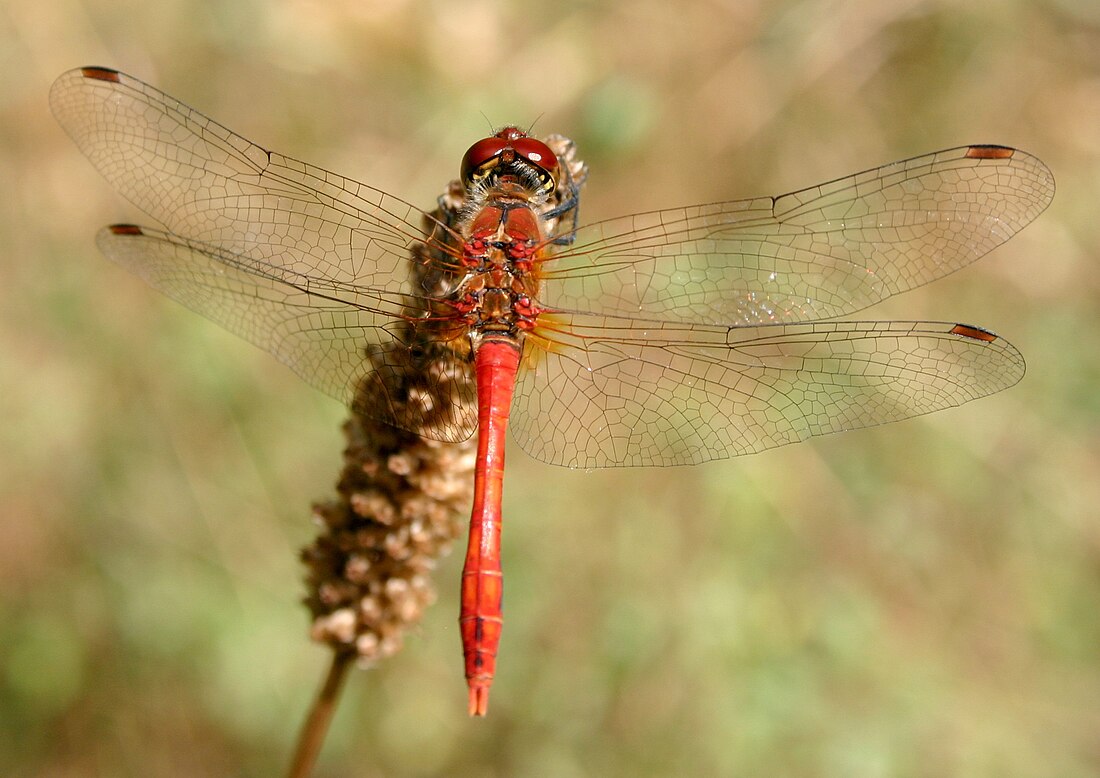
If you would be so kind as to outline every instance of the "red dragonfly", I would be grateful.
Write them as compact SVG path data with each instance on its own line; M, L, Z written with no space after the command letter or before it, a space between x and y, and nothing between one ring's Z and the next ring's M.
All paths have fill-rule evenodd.
M429 215L388 193L259 147L137 79L106 68L87 67L62 74L51 89L51 108L69 135L113 186L166 229L114 224L96 239L102 251L158 289L271 352L317 388L353 404L354 388L418 348L407 334L446 344L450 370L476 373L476 383L454 383L453 412L430 434L454 442L479 433L474 505L462 586L461 625L472 714L485 715L501 626L500 510L506 425L526 452L545 462L573 467L689 464L757 452L817 435L882 424L950 407L1011 387L1023 376L1024 362L1016 348L986 329L958 323L836 320L855 311L958 270L1003 243L1047 208L1055 189L1050 171L1035 157L1005 146L968 145L897 162L788 194L648 212L577 226L577 194L585 173L570 142L556 135L542 142L511 126L474 144L463 158L461 186L452 186L454 204ZM404 429L424 430L382 401L360 410ZM409 269L416 261L431 266L417 277Z

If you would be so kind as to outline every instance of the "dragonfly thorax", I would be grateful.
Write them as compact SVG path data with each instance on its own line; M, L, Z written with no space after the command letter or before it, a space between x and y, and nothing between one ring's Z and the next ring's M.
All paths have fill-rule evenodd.
M454 308L462 315L472 334L499 333L518 337L522 332L533 328L538 309L533 300L538 292L540 281L538 268L544 243L539 220L531 205L512 198L501 198L482 208L469 223L469 234L462 246L461 262L468 272L455 290Z

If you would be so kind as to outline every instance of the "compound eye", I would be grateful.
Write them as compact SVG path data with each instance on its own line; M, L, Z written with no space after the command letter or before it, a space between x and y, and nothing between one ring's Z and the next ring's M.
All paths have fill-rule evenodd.
M504 173L517 162L517 158L532 169L538 182L537 190L550 194L556 187L560 171L559 163L553 151L543 142L529 137L516 127L506 127L493 136L479 141L469 148L462 160L461 173L463 184L468 187L487 178L501 165L505 166Z
M465 154L461 164L461 176L464 183L469 184L482 167L495 167L494 159L499 157L505 149L511 145L508 140L496 136L480 140L471 146Z
M522 137L512 141L511 145L519 156L531 164L546 172L550 176L555 186L559 175L559 165L555 154L544 142L528 137Z

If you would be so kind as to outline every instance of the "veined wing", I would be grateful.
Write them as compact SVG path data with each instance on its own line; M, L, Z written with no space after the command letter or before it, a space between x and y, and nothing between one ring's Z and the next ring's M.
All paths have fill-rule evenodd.
M476 427L476 402L468 364L440 343L432 354L422 354L426 344L416 337L416 327L428 325L427 319L404 320L406 297L299 273L164 232L133 225L116 225L101 230L96 239L101 251L158 290L271 353L313 386L369 415L403 429L449 441L465 440ZM402 395L412 374L425 384L414 390L431 399L429 409L410 405ZM408 359L432 359L432 370L409 370Z
M546 307L598 314L717 324L758 324L809 321L846 315L960 269L1009 239L1045 209L1054 195L1054 177L1040 160L1022 151L1000 146L963 146L891 164L788 194L637 214L592 224L577 230L575 242L554 255L545 265L546 289L539 301Z
M539 326L528 336L510 424L517 442L532 456L545 462L579 468L636 465L685 465L756 452L824 434L887 423L955 406L1012 386L1024 375L1024 359L1011 344L978 327L936 322L823 322L727 327L569 314L549 314L539 318Z
M88 67L63 73L51 88L50 102L54 115L84 154L120 193L176 235L302 276L340 284L354 284L376 291L404 292L409 279L409 245L423 238L425 216L420 210L377 189L262 148L141 81L111 69Z

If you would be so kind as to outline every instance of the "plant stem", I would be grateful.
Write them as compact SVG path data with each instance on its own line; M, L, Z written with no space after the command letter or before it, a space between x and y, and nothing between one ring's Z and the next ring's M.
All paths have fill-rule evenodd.
M307 778L311 774L327 733L341 689L354 655L347 651L334 651L331 664L323 685L310 710L301 730L288 778Z

